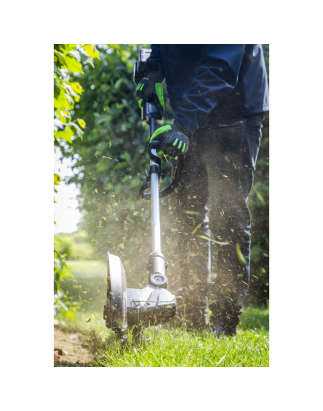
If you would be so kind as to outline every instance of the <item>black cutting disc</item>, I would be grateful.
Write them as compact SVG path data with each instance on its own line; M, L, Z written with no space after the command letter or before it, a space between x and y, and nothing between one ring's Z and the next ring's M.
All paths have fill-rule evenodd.
M104 309L104 317L106 321L106 326L116 332L124 332L127 328L127 299L126 278L123 266L119 257L108 253L107 268L107 303Z

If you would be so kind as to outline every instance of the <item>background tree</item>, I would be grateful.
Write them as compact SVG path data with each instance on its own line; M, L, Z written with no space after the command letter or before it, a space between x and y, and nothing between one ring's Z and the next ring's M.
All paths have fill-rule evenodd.
M85 128L85 122L80 118L72 119L74 113L73 109L76 102L79 102L83 89L78 81L72 80L79 75L84 74L82 67L88 64L94 67L93 62L93 58L99 58L99 54L94 45L88 44L83 45L71 44L56 44L54 47L54 143L55 147L63 147L65 143L71 146L73 139L77 138L82 139L83 135L82 128ZM63 291L60 285L61 280L71 275L69 272L70 269L65 262L66 254L61 253L54 249L54 302L55 312L62 312L62 314L74 318L74 311L77 307L77 304L71 303ZM59 174L54 174L54 188L61 180Z

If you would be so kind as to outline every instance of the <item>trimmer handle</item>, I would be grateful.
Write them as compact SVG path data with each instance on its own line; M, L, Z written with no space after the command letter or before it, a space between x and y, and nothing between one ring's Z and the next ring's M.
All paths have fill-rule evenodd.
M156 149L160 143L157 141L152 141L148 146L147 150L151 161L155 163L150 166L149 174L145 183L140 187L139 194L139 199L151 199L151 193L144 193L144 190L151 186L150 179L151 172L158 172L159 175L162 175L161 170L161 160L159 157L152 153L152 150ZM142 112L142 118L146 120L149 124L150 128L150 138L158 126L157 125L156 120L162 118L162 114L163 112L161 106L155 104L151 102L146 102L143 107ZM172 170L171 183L164 189L159 191L159 197L162 198L173 192L180 182L185 156L178 156L177 164L175 174L174 171L174 166L172 165ZM156 167L158 168L156 171Z
M161 166L161 161L159 157L154 155L152 152L152 150L157 148L159 146L160 142L158 141L152 141L148 146L147 151L150 158L153 161L159 165L160 168Z
M174 166L171 167L173 167L172 171L171 182L165 189L159 191L159 197L161 198L166 196L173 192L180 182L184 164L185 156L179 156L177 161L176 170L174 174ZM150 176L151 175L149 175L146 182L141 185L139 192L139 198L142 199L147 199L147 200L151 199L151 193L144 193L144 190L151 187ZM157 157L160 163L162 161ZM150 158L154 161L156 160L152 158Z
M141 115L142 120L148 123L150 127L150 138L157 127L156 120L162 120L163 110L160 104L158 104L154 101L146 101L143 105ZM148 146L147 150L151 161L155 163L150 165L150 171L146 181L140 188L139 193L139 197L142 199L151 199L151 193L144 193L144 190L151 187L151 183L150 178L151 172L158 172L159 176L163 175L161 172L161 159L151 152L159 145L159 141L152 141ZM140 52L139 58L135 64L133 75L133 80L135 84L139 83L149 68L148 60L150 57L152 50L142 48ZM172 171L171 182L169 186L159 192L159 197L164 197L171 193L178 185L180 181L184 162L184 156L179 156L178 159L175 174L174 171L174 165Z

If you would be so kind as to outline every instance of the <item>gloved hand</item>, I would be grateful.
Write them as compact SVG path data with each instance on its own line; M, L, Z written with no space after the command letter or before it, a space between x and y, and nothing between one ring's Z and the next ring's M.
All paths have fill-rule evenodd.
M181 155L185 155L188 149L189 143L190 133L186 130L175 120L174 125L168 125L158 128L150 138L150 145L154 141L160 141L160 144L153 148L156 148L158 155L163 153L168 156L175 157Z
M162 69L159 63L153 62L155 63L151 63L149 72L146 77L141 80L138 84L136 90L136 96L140 99L138 103L140 108L142 108L142 103L149 99L156 100L162 107L165 111L165 105L163 87L162 83L163 79Z

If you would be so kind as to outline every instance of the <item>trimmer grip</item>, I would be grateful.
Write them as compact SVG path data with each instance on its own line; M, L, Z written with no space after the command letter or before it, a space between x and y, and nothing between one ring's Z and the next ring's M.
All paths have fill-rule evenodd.
M161 143L157 140L150 142L147 149L150 159L159 165L160 168L161 164L161 161L159 157L154 155L152 152L152 150L157 148L160 144Z
M164 189L159 191L159 194L160 198L164 197L168 195L173 192L175 188L179 185L180 182L183 169L184 162L185 160L185 156L179 156L177 161L177 165L175 174L174 178L170 184Z
M162 198L168 195L173 192L175 188L179 185L180 182L183 169L184 162L185 160L185 156L179 156L178 158L175 175L173 179L169 185L164 189L159 191L159 197ZM147 181L141 185L139 192L139 198L142 199L147 199L147 200L151 199L151 193L144 193L144 189L150 188L151 184L151 181Z

